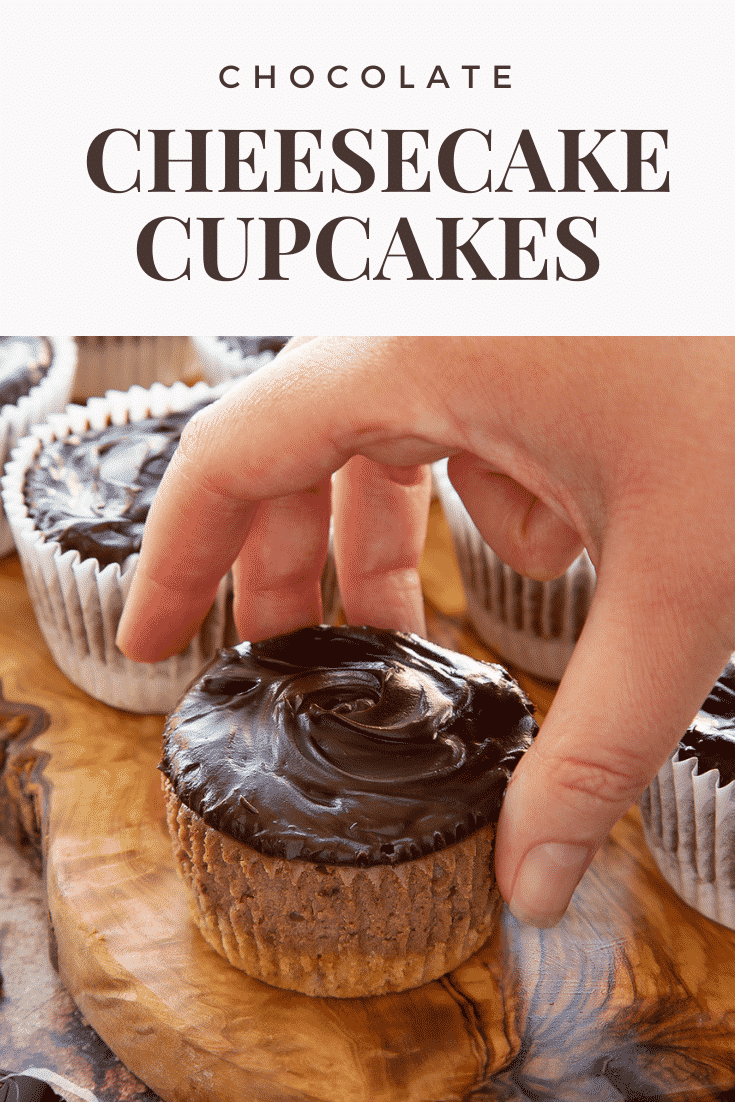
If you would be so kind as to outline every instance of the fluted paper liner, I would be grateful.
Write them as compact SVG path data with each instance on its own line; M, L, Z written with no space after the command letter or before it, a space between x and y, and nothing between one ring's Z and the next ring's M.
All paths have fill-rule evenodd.
M192 914L205 940L234 966L268 984L314 996L358 997L398 991L422 985L452 970L479 948L491 933L502 904L493 871L494 825L486 826L445 850L391 866L353 867L270 857L210 827L179 800L167 778L163 777L168 822L177 869L189 892Z
M229 349L225 343L214 336L195 336L191 339L198 354L205 380L211 385L216 385L226 381L240 379L249 375L271 362L276 355L271 349L245 356L239 348Z
M136 386L126 393L111 391L103 398L93 398L84 406L69 405L64 414L55 414L17 444L3 479L3 498L37 620L56 663L69 679L102 702L130 711L146 713L169 713L190 683L220 647L234 643L227 605L230 595L229 575L222 580L213 606L197 634L183 652L157 664L130 661L116 648L115 638L124 603L132 582L139 555L130 555L123 569L115 562L101 570L96 558L82 560L77 550L63 552L55 540L45 540L27 511L24 496L24 476L45 443L76 432L134 421L188 408L208 396L218 397L227 387L213 389L202 383L190 388L179 382L169 389L157 383L149 391Z
M125 391L134 386L149 388L156 382L166 385L182 380L194 356L189 336L84 336L76 338L78 349L78 369L73 393L76 400L85 400L91 396L102 396L110 389Z
M678 750L665 764L639 800L646 841L662 875L677 894L699 912L735 931L735 780L720 788L720 770L712 769L699 774L697 758L678 759Z
M28 394L21 397L16 404L3 406L0 410L0 473L13 448L34 424L43 421L48 414L62 411L69 400L72 390L77 362L77 349L72 337L48 337L52 350L52 362L46 375ZM0 557L9 554L14 548L13 534L0 504Z
M585 550L562 576L550 582L542 582L523 577L502 561L485 542L449 479L444 462L433 464L433 472L443 510L450 529L463 583L469 618L483 641L505 659L535 676L556 681L562 677L583 627L594 592L597 576Z

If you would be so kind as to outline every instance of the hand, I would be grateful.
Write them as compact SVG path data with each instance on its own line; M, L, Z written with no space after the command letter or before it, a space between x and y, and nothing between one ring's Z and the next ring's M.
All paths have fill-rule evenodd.
M449 455L449 475L488 544L517 571L542 580L561 574L585 545L599 573L596 593L583 633L539 736L516 770L502 808L496 850L498 884L516 917L541 926L559 920L581 875L611 828L659 768L696 712L735 646L735 371L732 339L712 338L300 338L273 362L192 420L163 481L149 518L138 568L119 629L118 644L127 655L151 662L183 648L207 612L222 574L234 563L236 620L243 638L255 639L320 621L319 579L327 551L330 487L333 472L335 554L347 621L423 632L425 628L418 571L429 500L428 462Z

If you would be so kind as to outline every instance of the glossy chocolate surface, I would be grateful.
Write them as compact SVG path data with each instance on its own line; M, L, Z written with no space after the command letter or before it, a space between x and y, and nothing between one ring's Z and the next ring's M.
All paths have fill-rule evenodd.
M678 754L679 760L696 757L698 761L698 773L702 774L712 769L718 769L720 773L719 785L724 786L735 778L735 662L731 660L723 671L692 724L688 729L679 744Z
M216 339L225 344L228 351L239 351L242 357L257 355L269 351L276 355L291 338L287 336L220 336Z
M0 408L8 404L15 404L45 377L51 364L52 356L51 345L45 337L27 336L1 336L0 341Z
M537 730L531 703L504 669L447 650L413 635L362 627L316 627L223 651L189 690L167 722L161 767L182 801L210 826L271 856L333 864L366 865L393 864L444 848L498 817L501 801L512 771Z
M102 569L113 562L122 565L128 556L140 550L145 521L162 476L179 442L184 426L206 401L181 412L67 436L44 446L25 479L25 499L30 514L47 539L57 540L63 551L77 549L83 559L96 557Z

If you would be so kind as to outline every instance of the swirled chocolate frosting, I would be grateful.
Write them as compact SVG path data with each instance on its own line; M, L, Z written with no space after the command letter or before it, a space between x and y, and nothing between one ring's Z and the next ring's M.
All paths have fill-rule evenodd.
M178 444L184 427L197 410L208 404L209 399L184 411L71 435L45 445L25 478L25 498L29 513L46 538L56 540L64 551L77 549L82 558L97 558L101 569L113 562L122 565L128 556L140 550L145 520L164 472Z
M339 865L394 864L444 848L489 822L495 822L509 777L537 730L532 705L506 670L444 649L413 635L362 627L333 628L321 626L222 651L189 690L167 722L161 767L181 801L212 827L268 855Z
M698 773L702 774L712 769L719 769L721 787L735 779L735 663L731 660L723 671L693 722L687 730L679 744L678 753L679 760L696 757L698 762Z
M25 336L1 336L0 341L0 408L8 404L15 404L46 376L52 360L52 352L50 343L45 337Z

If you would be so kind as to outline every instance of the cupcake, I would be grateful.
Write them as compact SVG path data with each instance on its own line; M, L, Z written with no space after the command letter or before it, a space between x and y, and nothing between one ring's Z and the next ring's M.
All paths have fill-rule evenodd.
M146 516L160 479L192 412L220 394L202 383L191 389L180 383L171 387L133 388L127 393L109 392L105 399L91 399L87 406L70 406L25 437L14 451L3 481L3 498L39 626L58 666L73 682L107 704L134 712L167 712L218 648L235 640L227 610L231 597L229 579L223 579L213 606L193 640L183 652L161 663L143 664L128 660L117 648L114 641L122 609L135 571Z
M0 472L14 446L33 424L44 419L49 413L63 410L70 396L76 365L76 349L71 337L11 337L0 337ZM0 557L11 552L14 547L12 533L0 506Z
M86 406L69 406L18 444L3 480L3 498L40 628L58 666L70 680L103 702L125 710L147 713L169 713L192 679L220 648L238 641L232 611L232 582L229 574L221 581L213 607L185 651L162 662L146 664L127 659L114 644L118 624L138 559L146 517L166 467L177 446L184 427L194 413L227 391L230 382L214 389L201 382L191 389L180 382L169 388L156 384L148 390L136 387L125 393L110 391L104 399L91 399ZM324 617L335 617L340 603L331 546L322 579Z
M682 899L701 913L735 931L735 752L735 662L731 659L675 751L639 799L645 837L661 874Z
M84 401L91 396L102 396L110 389L127 390L134 385L148 388L155 382L170 385L183 379L193 358L193 352L188 336L77 336L76 340L78 351L78 367L74 393L75 400Z
M541 582L521 576L500 559L485 542L450 482L444 460L432 468L443 511L450 529L463 583L469 618L481 639L502 658L537 677L557 681L561 679L582 630L595 588L596 574L585 550L562 576L550 582Z
M291 338L287 336L200 336L191 338L200 360L205 380L212 385L248 375L269 363Z
M508 778L537 730L530 702L505 670L444 649L415 636L370 628L320 626L223 651L190 688L166 723L161 767L175 862L189 894L194 917L205 940L234 966L272 985L316 996L358 997L408 989L438 978L470 956L489 936L501 906L493 868L494 831Z

